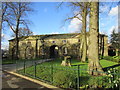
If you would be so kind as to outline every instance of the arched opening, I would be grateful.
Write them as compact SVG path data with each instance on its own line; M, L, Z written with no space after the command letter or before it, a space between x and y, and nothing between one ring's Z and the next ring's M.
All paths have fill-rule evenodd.
M54 45L50 47L50 58L57 58L58 56L58 49L59 49L57 45Z
M108 51L108 55L111 56L115 56L116 55L115 50L112 46L109 46Z
M16 53L16 49L15 45L12 49L12 59L15 59Z
M67 55L68 53L68 48L67 47L63 47L62 49L63 53L62 51L63 55Z
M30 59L34 56L33 53L34 52L32 47L28 47L28 45L25 50L25 57L26 59Z
M44 58L45 56L44 48L43 45L39 47L39 56L40 58Z

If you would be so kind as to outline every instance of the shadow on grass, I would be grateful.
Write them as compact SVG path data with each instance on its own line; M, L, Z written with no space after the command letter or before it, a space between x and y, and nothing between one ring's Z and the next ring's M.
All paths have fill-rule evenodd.
M89 76L80 76L79 80L80 78L80 85L88 85L88 82L90 78Z
M103 68L104 71L106 71L111 68L114 68L120 66L120 64L117 64L115 65Z
M87 64L79 64L77 65L70 65L73 66L77 66L80 65L78 66L85 65Z

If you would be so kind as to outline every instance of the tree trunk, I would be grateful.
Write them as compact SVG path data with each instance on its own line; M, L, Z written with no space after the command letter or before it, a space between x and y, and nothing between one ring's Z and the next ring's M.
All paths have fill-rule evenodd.
M2 26L2 22L3 18L0 18L0 63L2 63L2 56L1 43L1 38ZM2 17L2 12L1 12L0 13L0 17ZM2 3L0 3L0 6L2 6ZM1 10L2 11L2 7L0 7ZM3 68L1 67L0 67L1 70ZM1 64L1 66L2 66L2 65ZM0 73L1 73L1 72L0 71ZM1 80L2 80L2 79L1 78Z
M116 56L119 56L119 49L116 48Z
M19 3L18 6L19 6L18 11L18 15L16 15L16 19L17 17L16 22L16 31L15 29L16 33L15 31L16 35L16 59L19 59L19 35L18 37L19 33L19 27L21 14L21 8L20 7L21 3Z
M102 36L102 58L103 60L104 52L104 36Z
M99 45L98 47L99 44L98 45L99 42L99 32L98 34L99 30L99 17L98 12L99 14L99 7L98 9L99 5L98 2L91 2L90 9L90 30L89 34L90 32L89 41L90 41L89 44L89 55L88 59L89 61L88 68L89 74L94 75L103 75L103 71L99 61L99 50L98 52L99 48Z
M16 58L14 59L18 59L19 57L19 40L17 32L16 33Z
M16 31L16 59L19 59L19 40L18 36L19 26L19 16L17 20Z
M83 42L83 52L81 61L84 62L86 61L87 53L87 45L86 32L86 23L87 9L87 4L86 3L84 4L85 6L82 13L83 17L82 15L82 21L83 19L82 24L82 30L83 38L82 36Z
M80 62L81 61L83 50L82 52L83 48L82 50L83 46L83 42L84 44L82 37L80 40L81 44L80 42L79 53Z
M36 39L36 48L35 46L36 50L36 58L38 58L38 39Z

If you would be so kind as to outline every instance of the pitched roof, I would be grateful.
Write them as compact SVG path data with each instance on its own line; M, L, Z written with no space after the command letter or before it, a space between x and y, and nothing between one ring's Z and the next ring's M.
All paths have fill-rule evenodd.
M25 38L32 37L38 39L64 39L73 38L80 34L81 33L69 33L65 34L53 34L39 35L35 35L27 36L19 37L20 41L22 39L27 39ZM9 40L10 41L16 40L14 39L16 38Z
M25 36L19 37L19 40L22 40L23 38L23 40L29 37L32 37L36 39L63 39L74 38L78 38L81 33L67 33L65 34L51 34L39 35L35 35ZM106 36L108 35L100 34L100 36ZM16 40L14 39L16 38L9 40L10 41ZM89 35L89 32L86 33Z

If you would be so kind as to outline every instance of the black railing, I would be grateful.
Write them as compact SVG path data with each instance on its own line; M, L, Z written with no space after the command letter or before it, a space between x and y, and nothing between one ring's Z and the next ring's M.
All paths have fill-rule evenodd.
M118 70L116 74L116 72L114 68L112 71L108 70L109 72L105 72L106 75L104 76L95 76L89 75L87 70L86 69L82 69L80 66L80 65L73 66L69 67L67 67L56 65L51 64L50 66L47 66L43 64L43 62L50 61L52 60L48 59L47 60L37 61L31 61L17 62L16 65L16 72L24 75L30 76L30 77L38 79L46 82L57 86L63 88L72 88L76 89L85 88L113 88L117 87L117 89L120 83L120 74ZM71 80L66 81L64 81L69 83L69 86L67 83L66 87L63 82L65 82L61 80L61 82L63 85L63 86L56 83L61 83L55 79L60 78L62 79L62 78L66 79L64 80L69 79ZM66 77L64 76L66 73ZM112 73L109 73L110 71ZM103 73L102 71L101 73ZM76 79L73 79L74 78Z

